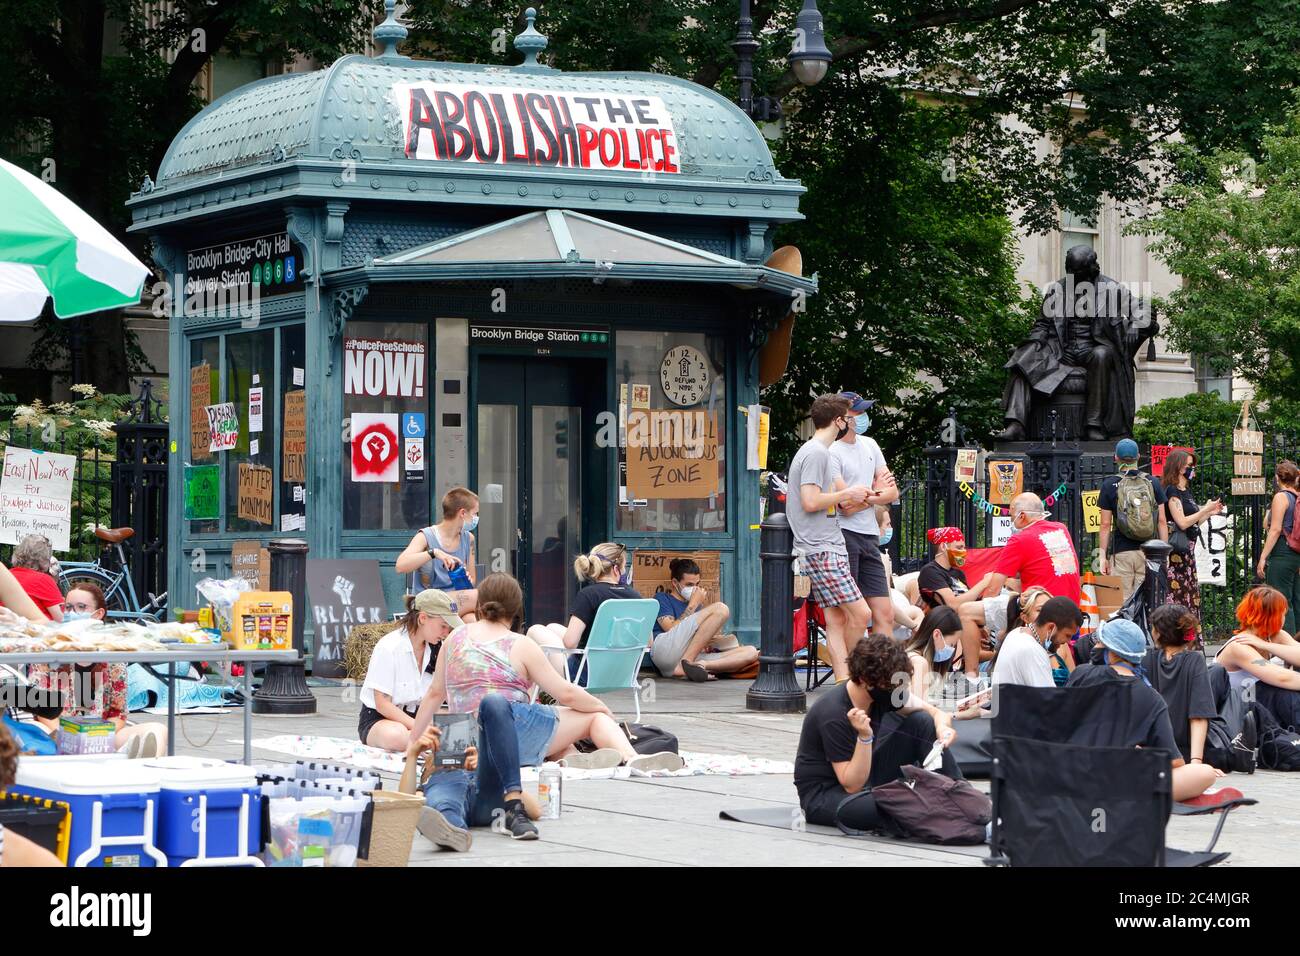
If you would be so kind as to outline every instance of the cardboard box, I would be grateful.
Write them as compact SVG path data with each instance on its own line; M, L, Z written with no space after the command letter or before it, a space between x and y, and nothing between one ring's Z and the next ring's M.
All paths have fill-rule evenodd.
M1120 609L1123 604L1123 598L1119 576L1111 575L1094 575L1094 580L1100 617L1104 621L1112 613Z
M228 631L223 631L223 636L235 649L291 650L293 629L293 601L291 592L250 591L243 594L234 604Z

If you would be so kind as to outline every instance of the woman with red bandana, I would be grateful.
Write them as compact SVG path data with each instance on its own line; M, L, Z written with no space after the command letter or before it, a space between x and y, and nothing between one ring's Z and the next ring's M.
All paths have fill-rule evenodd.
M1152 686L1163 698L1168 708L1175 741L1184 761L1190 764L1203 763L1209 722L1218 715L1208 672L1198 638L1199 621L1188 607L1177 604L1165 604L1152 611L1149 618L1151 634L1156 646L1148 651L1142 668Z
M966 559L966 544L961 529L949 526L931 529L927 532L927 537L934 549L934 558L921 569L917 581L923 603L930 606L945 605L957 609L964 604L981 601L985 596L989 581L987 576L973 587L969 586L962 567ZM977 630L965 629L961 641L961 670L972 679L978 678L980 643Z

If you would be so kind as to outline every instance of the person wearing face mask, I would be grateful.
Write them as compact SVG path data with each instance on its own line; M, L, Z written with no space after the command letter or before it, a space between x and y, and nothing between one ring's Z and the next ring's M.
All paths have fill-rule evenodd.
M1052 655L1069 654L1069 642L1075 638L1083 621L1082 610L1067 598L1053 597L1044 602L1033 622L1009 632L1001 643L992 673L994 686L1013 685L1049 688L1059 686L1055 678Z
M1105 479L1099 491L1100 527L1098 537L1099 570L1104 575L1114 574L1119 577L1124 602L1144 583L1147 570L1146 559L1140 548L1151 536L1168 541L1169 531L1165 506L1166 501L1165 486L1153 476L1139 472L1139 447L1133 439L1125 438L1116 443L1114 455L1118 473Z
M1175 549L1170 552L1167 568L1169 587L1167 603L1183 606L1199 623L1201 616L1201 596L1196 570L1195 554L1200 532L1199 526L1211 516L1222 512L1223 506L1221 499L1213 499L1200 508L1188 489L1189 483L1195 476L1196 454L1174 448L1165 459L1161 480L1166 496L1166 516L1171 529L1170 544ZM1186 544L1186 550L1179 550L1180 532Z
M1131 746L1165 750L1171 759L1173 800L1184 801L1200 795L1214 783L1217 773L1213 768L1201 763L1186 763L1176 740L1166 702L1145 678L1142 663L1148 652L1147 639L1137 624L1124 619L1113 619L1102 624L1098 639L1105 650L1105 662L1101 664L1082 664L1074 670L1066 684L1066 688L1109 683L1122 685L1130 697L1128 705L1114 711L1089 715L1097 723L1094 731L1096 739L1108 746Z
M1019 578L1022 592L1034 587L1042 587L1054 596L1066 597L1078 605L1082 596L1078 558L1068 527L1062 523L1049 520L1043 501L1037 494L1025 492L1013 499L1011 506L1013 535L1003 549L989 581L988 593L997 593L1009 579Z
M33 664L28 668L28 682L33 689L62 692L66 706L31 709L32 717L52 735L56 733L60 716L80 713L102 718L115 726L115 747L133 757L154 757L166 753L167 731L164 724L152 722L133 724L128 723L128 669L125 663L47 665ZM106 601L102 590L92 582L78 582L64 597L64 623L75 624L80 621L103 621L106 617Z
M661 610L655 622L651 659L659 674L702 682L718 674L729 674L750 668L758 662L759 648L740 645L734 635L723 636L721 632L731 613L722 601L709 601L710 594L700 585L701 573L698 564L690 558L677 558L670 561L671 590L654 594Z
M416 533L406 548L396 559L395 569L399 574L410 575L407 594L413 596L428 588L450 592L464 621L473 621L477 601L476 582L476 551L473 531L477 528L479 513L479 497L465 487L454 487L445 494L441 504L443 520Z
M953 666L962 628L961 620L955 610L940 605L925 615L919 625L903 645L912 666L911 687L913 694L926 700L936 695L933 685L941 683Z
M959 616L965 619L967 610L979 609L986 595L998 593L990 589L988 575L973 587L969 586L962 567L965 563L967 549L962 531L954 527L942 527L929 530L926 535L934 548L934 558L921 569L917 579L918 590L931 607L944 605L959 611ZM981 640L978 627L973 625L964 627L959 650L960 665L968 680L977 680L980 660Z
M837 512L843 505L862 506L872 490L860 483L836 490L830 445L850 432L849 402L838 394L824 394L815 399L809 412L816 432L802 445L789 465L787 480L790 498L786 512L800 564L811 585L810 596L822 607L826 618L827 644L836 681L848 680L847 653L866 631L870 612L851 570L845 540Z
M871 489L863 504L845 503L839 506L840 524L844 536L850 570L871 610L871 633L890 634L895 626L887 576L881 553L881 531L876 514L876 506L886 506L898 499L898 488L877 442L866 434L870 427L869 409L875 404L855 392L841 392L839 396L848 401L852 428L831 445L833 486L839 491L859 484Z
M955 780L963 776L948 748L957 737L950 716L911 691L912 664L901 643L891 637L869 635L857 643L848 656L850 680L820 693L804 718L794 765L794 782L806 821L830 827L842 823L851 830L875 830L883 822L870 797L849 802L842 817L838 812L846 797L903 777L902 767L923 763L938 740L944 747L939 772Z

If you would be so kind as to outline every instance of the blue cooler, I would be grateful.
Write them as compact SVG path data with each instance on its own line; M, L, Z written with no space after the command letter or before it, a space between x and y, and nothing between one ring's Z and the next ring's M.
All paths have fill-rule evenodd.
M262 865L257 855L261 852L261 791L253 768L217 760L180 756L144 759L140 762L160 775L160 809L158 817L158 846L166 855L171 866L196 865Z
M156 844L160 783L160 771L144 766L137 760L86 760L74 758L54 757L37 759L20 758L13 791L66 802L71 808L71 832L68 856L68 866L140 867L167 866L167 860Z

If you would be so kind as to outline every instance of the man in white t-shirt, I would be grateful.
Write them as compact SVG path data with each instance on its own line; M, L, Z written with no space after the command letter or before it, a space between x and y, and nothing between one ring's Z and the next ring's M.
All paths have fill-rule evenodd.
M1066 597L1053 597L1044 603L1034 624L1011 631L1003 640L993 669L993 683L995 687L1006 684L1051 688L1056 686L1048 653L1075 638L1083 621L1082 610Z
M881 553L880 529L874 506L887 506L898 499L898 489L878 443L866 434L870 426L869 410L874 403L855 392L841 392L839 396L849 402L851 429L831 445L832 475L836 491L855 486L863 486L871 490L862 506L846 503L839 506L839 522L844 538L850 570L871 611L871 632L878 634L893 634L894 614L887 575Z

